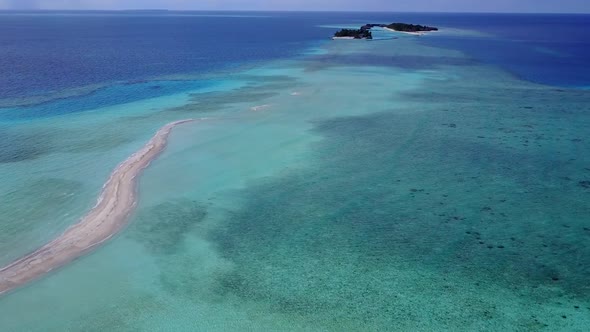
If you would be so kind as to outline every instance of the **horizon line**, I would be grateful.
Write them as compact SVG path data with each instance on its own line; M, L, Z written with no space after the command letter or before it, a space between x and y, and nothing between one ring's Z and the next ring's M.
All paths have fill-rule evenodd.
M240 9L160 9L154 8L152 9L0 9L0 12L85 12L233 12L286 13L397 13L420 14L509 14L529 14L533 15L538 14L571 15L590 15L590 11L586 12L552 12L544 11L532 12L488 11L397 11L359 10L262 10Z

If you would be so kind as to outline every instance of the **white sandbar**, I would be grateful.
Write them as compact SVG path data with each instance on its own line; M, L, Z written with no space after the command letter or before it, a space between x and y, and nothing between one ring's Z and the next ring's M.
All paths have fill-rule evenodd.
M63 266L83 255L102 243L109 239L124 227L136 206L137 192L137 179L142 172L165 148L172 129L176 126L194 120L183 120L170 123L161 128L143 147L117 166L103 187L96 205L76 224L67 229L62 235L32 253L27 255L0 269L0 294L4 293L38 278L55 269Z

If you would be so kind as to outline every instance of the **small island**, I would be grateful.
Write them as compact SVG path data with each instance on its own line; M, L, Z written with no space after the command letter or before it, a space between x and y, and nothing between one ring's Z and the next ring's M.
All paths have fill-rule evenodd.
M386 28L400 32L409 32L413 33L424 32L438 31L438 28L434 27L419 25L400 23L393 23L385 26L381 26L381 27Z
M360 29L343 29L335 33L333 39L364 39L368 40L372 39L372 34L370 30L375 27L378 27L397 32L401 32L420 35L425 32L438 31L438 28L428 26L411 24L401 23L392 23L390 24L366 24L360 27Z
M333 39L372 39L372 34L370 30L371 29L363 29L364 27L359 28L361 29L343 29L335 33Z

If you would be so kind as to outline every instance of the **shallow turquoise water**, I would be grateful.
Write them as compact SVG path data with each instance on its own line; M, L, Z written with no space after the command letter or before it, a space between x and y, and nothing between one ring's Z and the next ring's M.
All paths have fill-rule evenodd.
M31 208L3 208L2 259L4 264L54 237L90 208L111 169L144 143L162 124L189 117L208 119L174 129L169 148L145 173L141 180L139 208L128 228L102 248L39 281L0 298L0 326L6 331L203 330L454 330L584 331L589 326L590 224L590 91L552 88L525 82L497 69L479 64L459 52L429 47L412 37L374 42L340 41L327 44L296 61L279 61L232 75L233 81L213 91L150 99L67 116L67 122L55 117L16 126L1 132L18 153L4 153L2 197Z

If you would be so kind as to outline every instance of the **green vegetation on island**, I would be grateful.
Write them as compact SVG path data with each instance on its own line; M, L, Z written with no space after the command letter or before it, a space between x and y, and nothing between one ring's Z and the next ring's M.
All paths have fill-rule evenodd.
M434 27L419 25L400 23L394 23L387 25L384 27L398 31L405 32L421 32L438 31L438 28Z
M370 30L361 28L362 29L343 29L335 33L334 36L336 38L344 38L365 39L372 39L372 34Z
M360 27L360 29L343 29L335 33L333 38L342 38L365 39L372 39L371 28L376 27L386 28L401 32L408 32L413 33L434 31L438 31L438 28L428 26L411 24L401 23L394 23L390 24L366 24Z

